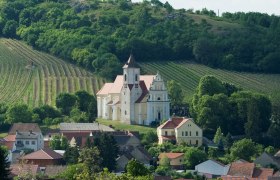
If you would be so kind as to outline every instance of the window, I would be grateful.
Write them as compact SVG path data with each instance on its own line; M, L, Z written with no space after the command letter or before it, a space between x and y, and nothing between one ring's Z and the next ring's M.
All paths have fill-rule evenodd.
M136 73L135 77L135 81L138 81L138 75Z
M160 97L158 97L157 100L160 100Z
M127 79L127 75L125 73L124 78L126 82Z
M135 88L138 88L138 84L135 84Z
M35 145L35 141L32 141L32 145Z
M196 145L198 145L198 140L196 140Z
M168 134L168 133L169 132L165 131L165 136L169 135Z
M186 130L185 132L185 136L188 136L188 132Z
M17 141L17 144L22 144L22 141Z
M191 130L189 134L191 135L189 136L193 136L191 134Z
M127 113L125 109L125 111L125 116Z
M198 131L196 131L196 136L198 136Z
M29 141L25 141L25 144L28 145L29 145Z
M184 136L184 132L182 130L182 136Z

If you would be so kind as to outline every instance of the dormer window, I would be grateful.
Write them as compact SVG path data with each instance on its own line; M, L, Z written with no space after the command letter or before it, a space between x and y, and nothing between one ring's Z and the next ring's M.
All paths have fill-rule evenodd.
M138 81L138 75L136 73L135 77L135 81Z

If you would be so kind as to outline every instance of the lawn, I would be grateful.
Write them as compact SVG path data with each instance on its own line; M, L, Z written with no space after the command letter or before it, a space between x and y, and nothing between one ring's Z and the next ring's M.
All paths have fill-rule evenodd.
M0 132L0 138L3 138L9 134L6 132Z
M124 130L135 131L139 131L140 134L144 134L150 131L152 131L156 132L156 128L152 128L147 126L137 125L131 125L122 123L119 121L106 120L102 119L97 119L97 120L100 124L107 125L107 126L112 125L115 130Z

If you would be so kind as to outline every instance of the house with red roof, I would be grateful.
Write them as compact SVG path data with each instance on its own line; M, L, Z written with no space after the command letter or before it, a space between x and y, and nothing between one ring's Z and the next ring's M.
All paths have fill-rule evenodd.
M96 95L97 97L97 101L98 117L103 119L118 120L128 124L141 124L150 125L153 121L159 122L162 120L167 120L170 116L170 101L168 95L167 88L160 74L158 73L155 75L140 75L140 69L137 65L134 57L131 54L128 60L123 67L123 75L118 75L113 83L106 83Z
M159 141L158 143L161 144L167 141L173 141L179 144L184 143L188 144L189 145L201 146L202 144L203 136L203 132L201 128L194 123L193 119L189 118L179 117L172 117L157 128L157 133Z
M257 167L255 163L243 162L232 162L229 169L227 175L223 176L222 177L223 180L267 180L269 176L270 177L273 176L273 169L269 168L261 168Z
M20 158L20 161L24 161L24 163L36 165L39 165L39 167L45 167L48 165L59 165L64 164L63 157L63 156L48 148L44 148L26 155Z
M166 158L165 157L169 159L171 167L174 169L184 169L184 153L162 153L158 156L159 162L160 162L162 158Z

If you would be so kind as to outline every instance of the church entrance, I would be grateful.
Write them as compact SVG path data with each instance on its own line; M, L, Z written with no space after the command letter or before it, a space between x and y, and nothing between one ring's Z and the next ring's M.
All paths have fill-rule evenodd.
M161 114L162 113L158 112L158 121L161 121Z

